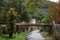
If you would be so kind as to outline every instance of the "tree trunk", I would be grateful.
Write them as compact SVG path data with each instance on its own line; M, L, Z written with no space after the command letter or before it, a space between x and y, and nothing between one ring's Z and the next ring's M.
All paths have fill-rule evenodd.
M13 32L10 32L9 34L9 38L12 38L13 34Z
M10 23L9 35L9 38L12 38L13 36L14 27L14 23Z
M54 22L53 21L54 27L53 26L54 30L54 33L53 33L55 37L55 40L60 40L60 24L58 24Z

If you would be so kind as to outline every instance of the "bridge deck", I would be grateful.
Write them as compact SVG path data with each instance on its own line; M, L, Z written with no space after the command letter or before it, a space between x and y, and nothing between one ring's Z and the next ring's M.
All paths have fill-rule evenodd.
M17 26L53 26L53 24L46 24L42 23L38 24L29 24L31 23L22 24L16 23Z

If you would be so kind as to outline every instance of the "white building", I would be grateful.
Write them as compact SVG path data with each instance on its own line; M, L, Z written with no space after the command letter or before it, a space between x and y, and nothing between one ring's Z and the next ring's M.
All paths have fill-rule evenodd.
M32 19L30 23L32 24L36 24L36 19Z

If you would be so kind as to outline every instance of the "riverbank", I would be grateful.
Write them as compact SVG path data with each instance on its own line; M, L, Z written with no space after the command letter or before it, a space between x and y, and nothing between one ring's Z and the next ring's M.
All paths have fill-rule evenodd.
M0 40L25 40L28 33L26 32L18 34L13 34L13 38L10 39L8 36L8 34L3 34L0 36ZM47 32L41 32L40 34L44 37L45 37L46 40L55 40L52 38L54 37L50 35L49 36Z
M0 36L0 40L25 40L25 38L27 34L26 32L18 34L13 34L13 38L9 38L8 35L9 34L3 34Z
M54 40L53 36L52 35L48 35L48 33L46 32L41 32L41 34L44 38L45 37L46 40Z

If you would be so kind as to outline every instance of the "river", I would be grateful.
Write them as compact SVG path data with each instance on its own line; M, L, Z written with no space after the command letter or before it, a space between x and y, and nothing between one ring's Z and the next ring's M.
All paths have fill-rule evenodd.
M26 38L26 40L45 40L44 37L42 37L41 33L40 35L40 30L33 30L33 31L29 33L29 34Z

